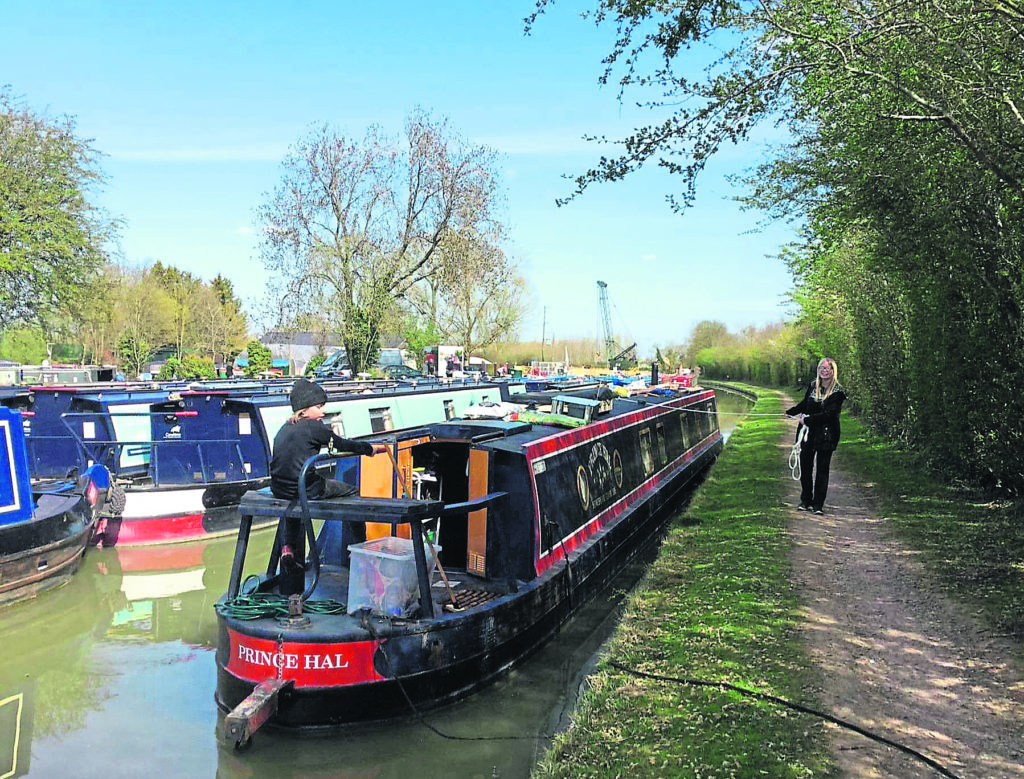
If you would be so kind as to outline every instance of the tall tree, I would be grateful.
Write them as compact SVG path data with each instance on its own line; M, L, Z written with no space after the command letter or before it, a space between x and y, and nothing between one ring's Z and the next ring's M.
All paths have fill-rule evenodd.
M123 273L122 281L118 288L116 309L120 323L117 350L121 363L129 374L136 375L147 372L149 361L157 348L171 342L174 331L174 304L164 288L154 278L141 271L129 271Z
M467 358L479 350L515 332L525 312L526 282L516 273L516 265L499 246L495 235L485 236L473 232L450 233L442 252L450 258L444 263L445 271L438 274L439 283L433 285L437 292L437 314L442 334L447 340L464 347Z
M286 319L294 319L298 312L312 310L329 312L334 330L342 333L352 370L356 373L374 362L382 325L392 314L394 301L401 301L415 285L437 273L443 261L439 248L451 230L475 229L484 233L493 222L497 188L495 155L487 148L469 144L457 136L445 120L436 120L422 112L414 112L407 120L402 143L389 139L377 128L371 128L360 142L351 140L324 124L294 146L284 163L282 181L259 209L258 216L263 228L262 258L269 270L283 279L285 292L282 304Z
M106 246L115 234L115 224L89 200L95 187L104 180L97 163L98 156L88 141L76 137L74 121L68 117L52 119L36 115L13 98L8 89L0 89L0 329L19 322L47 325L49 321L77 307L90 280L106 261Z

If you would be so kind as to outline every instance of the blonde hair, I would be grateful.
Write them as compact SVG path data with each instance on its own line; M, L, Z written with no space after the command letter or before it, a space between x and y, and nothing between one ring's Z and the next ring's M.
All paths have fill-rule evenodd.
M294 412L288 421L288 424L294 424L306 417L304 412L308 409L304 408Z
M822 401L831 395L838 387L838 375L836 362L832 358L824 357L819 362L816 371L816 375L813 395L815 400ZM827 363L830 365L832 370L832 375L831 380L827 386L823 388L821 378L819 374L821 366Z

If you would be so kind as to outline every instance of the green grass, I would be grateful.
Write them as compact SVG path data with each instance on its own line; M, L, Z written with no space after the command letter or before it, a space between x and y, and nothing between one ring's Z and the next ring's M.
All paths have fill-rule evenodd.
M779 417L749 417L737 428L724 452L684 514L676 518L656 562L628 601L624 616L567 732L560 735L535 769L536 777L596 776L817 777L836 774L823 724L817 719L731 692L640 678L609 666L609 661L648 673L731 683L817 708L817 673L799 642L797 608L787 558L790 542L784 528L790 511L783 499L789 476L782 442L789 429ZM783 406L777 394L763 391L753 412L779 414Z
M996 501L942 484L929 475L919 457L871 435L860 421L844 414L843 436L836 460L863 484L870 487L878 511L889 520L894 532L908 546L921 552L928 572L956 598L974 606L990 623L995 631L1024 644L1024 514L1020 501Z

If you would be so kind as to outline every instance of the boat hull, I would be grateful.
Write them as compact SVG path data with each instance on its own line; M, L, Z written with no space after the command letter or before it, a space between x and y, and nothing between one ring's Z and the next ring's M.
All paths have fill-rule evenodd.
M576 548L566 560L560 560L530 582L481 605L436 619L400 622L365 616L356 628L349 618L310 614L308 628L290 628L272 620L242 621L219 615L217 706L228 712L245 699L259 683L277 674L276 666L296 683L280 693L277 710L268 727L304 732L329 731L354 725L405 717L457 700L488 684L543 646L580 607L603 590L630 561L658 542L683 489L702 474L721 450L720 438L663 480L662 488L639 501ZM350 627L338 628L348 618Z
M126 491L124 510L117 516L102 518L97 526L93 542L106 547L116 546L127 547L189 542L221 536L237 535L239 524L238 500L245 491L264 487L269 484L269 478L242 483L175 488L130 489ZM262 527L274 524L270 519L255 526Z
M30 523L0 528L0 607L31 598L66 583L79 567L93 528L91 505L80 495L64 499L68 508L53 515L34 519Z

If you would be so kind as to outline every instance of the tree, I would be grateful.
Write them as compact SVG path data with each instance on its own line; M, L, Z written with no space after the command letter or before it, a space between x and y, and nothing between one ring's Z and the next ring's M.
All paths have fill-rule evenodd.
M649 89L657 96L647 102L657 118L623 140L623 154L604 159L577 179L576 195L595 182L618 179L651 162L681 175L684 207L692 198L698 175L722 145L746 139L760 121L785 123L795 141L782 147L750 176L747 203L804 225L798 241L787 252L811 352L840 354L844 380L875 426L917 446L952 477L1011 491L1024 490L1024 398L1013 389L1024 380L1024 147L1024 55L1024 9L1018 1L930 0L921 3L781 0L744 4L715 0L657 3L652 0L599 0L591 17L617 26L618 35L602 78L620 75L621 94ZM691 47L726 42L729 46L700 77L689 77Z
M191 317L189 330L191 338L187 346L210 356L214 363L228 364L243 349L248 337L246 318L232 292L230 282L219 276L208 286L202 285L197 287L189 303Z
M264 236L260 252L266 267L283 281L282 320L293 321L302 311L327 311L332 329L342 334L353 372L364 370L374 360L382 326L414 286L437 274L445 258L439 249L451 231L472 230L484 233L496 222L492 213L497 192L495 154L485 147L470 145L455 135L446 120L435 120L421 111L407 118L403 144L385 137L378 128L371 128L361 141L351 141L327 125L319 126L294 146L285 160L282 181L257 212Z
M149 275L141 271L124 271L116 292L116 314L119 322L117 345L118 356L127 373L136 375L147 372L148 364L156 348L170 342L173 336L174 324L174 305L164 289Z
M45 336L36 328L11 328L3 332L0 342L0 358L6 359L23 364L38 364L47 357Z
M524 297L527 283L516 273L515 266L497 244L495 236L486 237L469 231L450 234L443 251L452 257L444 264L448 272L439 275L441 281L436 286L440 325L443 337L463 347L467 356L515 332L525 311Z
M251 340L246 346L248 358L248 363L244 372L246 376L251 378L260 376L268 371L272 364L272 355L270 349L257 340Z
M194 339L193 326L194 328L193 303L199 290L203 286L201 281L187 271L182 271L173 266L165 266L158 260L147 272L166 293L172 304L173 318L173 343L177 357L182 359L186 346Z
M0 89L0 329L14 323L34 323L46 327L48 321L77 309L92 278L106 261L106 244L114 238L115 224L89 200L94 188L104 180L97 164L97 154L86 140L76 138L74 121L67 117L53 119L37 116L14 100L7 89Z

